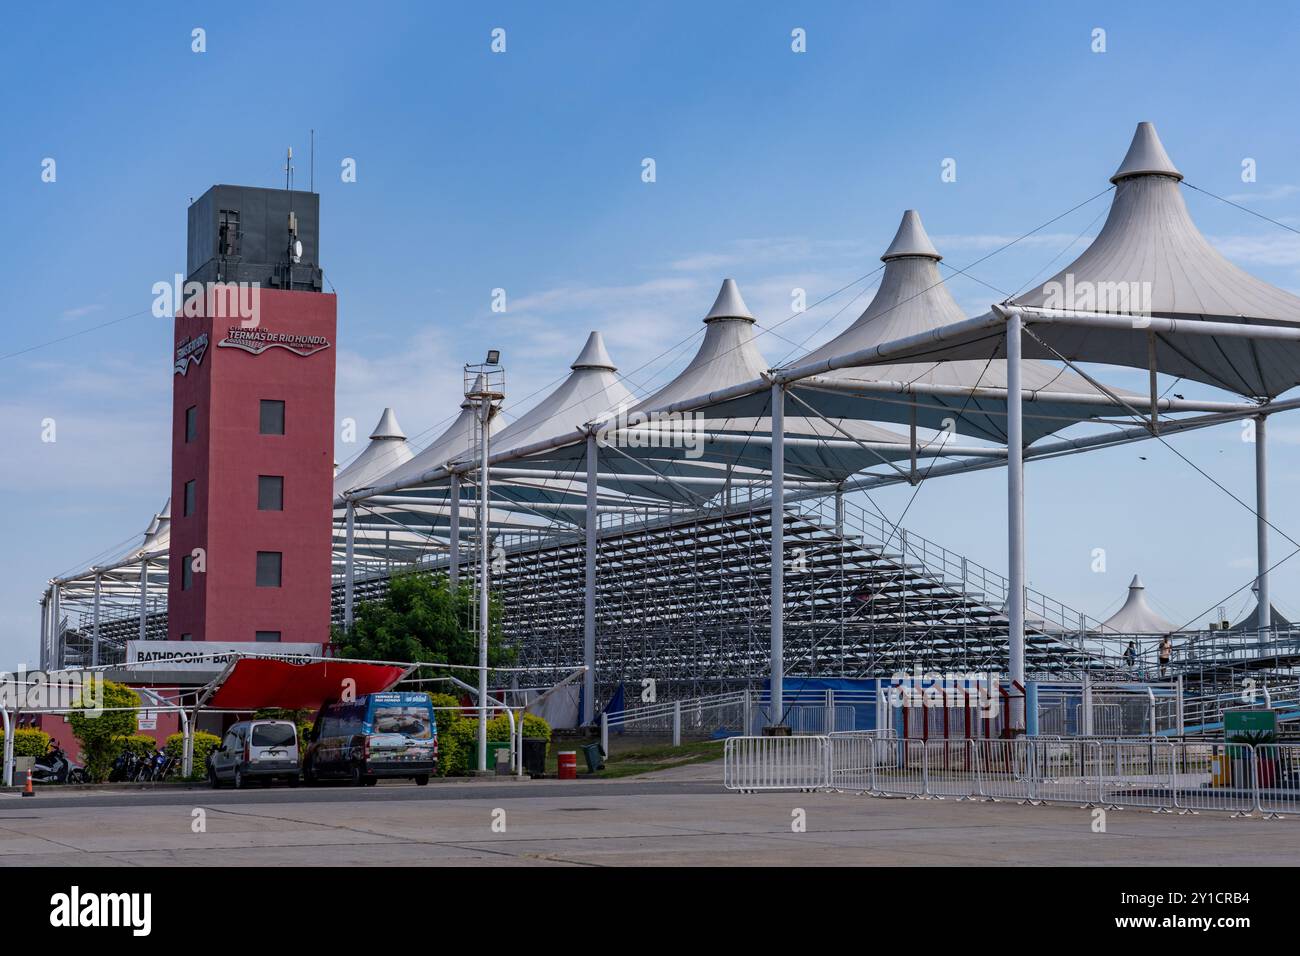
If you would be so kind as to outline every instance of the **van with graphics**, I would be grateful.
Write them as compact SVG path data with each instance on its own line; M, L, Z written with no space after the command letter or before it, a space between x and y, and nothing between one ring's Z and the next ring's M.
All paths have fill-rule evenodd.
M328 779L346 780L355 785L374 785L382 778L410 778L423 787L436 770L438 748L435 712L428 695L417 692L383 692L366 695L353 701L328 704L322 707L312 728L303 762L303 778L309 785Z

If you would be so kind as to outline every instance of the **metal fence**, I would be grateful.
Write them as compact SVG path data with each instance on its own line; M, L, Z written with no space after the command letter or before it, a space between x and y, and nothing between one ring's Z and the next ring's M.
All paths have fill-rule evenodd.
M871 731L788 737L732 737L724 750L724 786L737 791L822 789L865 794L937 799L948 798L1148 809L1154 812L1300 815L1300 744L1247 745L1218 741L1177 741L1156 737L1144 740L1046 737L1003 739L902 739Z
M731 737L726 740L724 748L724 785L727 789L749 792L764 790L810 790L826 788L830 775L830 744L826 736L792 736L788 737Z

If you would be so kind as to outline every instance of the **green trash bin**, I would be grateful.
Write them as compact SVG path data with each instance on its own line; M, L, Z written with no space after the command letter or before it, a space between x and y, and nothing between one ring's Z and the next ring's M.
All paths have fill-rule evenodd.
M598 741L582 745L582 749L589 772L594 773L604 768L604 763L603 761L604 753Z
M487 741L487 769L494 772L497 767L497 751L503 751L509 752L510 744L504 741ZM478 765L478 750L477 741L473 741L468 757L468 769L472 772L476 772L480 769Z

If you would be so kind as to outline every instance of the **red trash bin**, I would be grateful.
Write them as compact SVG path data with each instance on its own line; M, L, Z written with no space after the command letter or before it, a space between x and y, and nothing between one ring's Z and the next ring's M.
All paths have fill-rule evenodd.
M577 778L577 770L576 751L560 751L557 755L558 778L572 780Z

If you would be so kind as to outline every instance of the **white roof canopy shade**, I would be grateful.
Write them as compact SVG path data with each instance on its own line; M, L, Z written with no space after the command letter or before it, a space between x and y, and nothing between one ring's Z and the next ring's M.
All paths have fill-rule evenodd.
M598 437L601 447L614 449L601 455L601 473L638 474L647 470L638 462L654 460L656 472L672 477L726 475L759 477L770 467L770 421L767 417L716 418L707 411L685 415L657 415L655 410L714 388L734 386L760 378L769 366L754 341L754 321L734 279L726 278L712 307L703 319L706 333L696 353L683 371L646 399L621 409L601 427ZM849 421L836 426L794 410L785 420L788 477L835 482L868 466L909 457L908 437L866 423ZM584 445L565 446L529 459L530 463L573 463L586 457ZM755 399L756 412L766 412L767 395ZM658 485L647 493L678 497ZM801 441L800 437L819 438L815 441ZM870 451L862 444L877 446Z
M1273 398L1300 383L1300 298L1253 277L1228 261L1199 232L1188 213L1181 188L1182 175L1170 161L1151 123L1140 123L1125 159L1111 180L1116 187L1106 224L1087 250L1050 280L1005 304L1020 310L1027 326L1023 350L1024 357L1057 358L1125 366L1155 370L1256 398ZM853 364L1003 356L1005 327L1000 315L991 314L913 341L896 340L878 356L855 356Z
M921 427L952 431L1005 443L1007 370L1005 360L992 357L996 346L989 342L984 358L952 361L888 364L838 369L797 382L799 398L831 417L866 417L909 424L913 417ZM916 211L908 209L890 246L881 257L886 267L878 291L862 315L840 335L789 364L798 368L962 322L966 319L937 269L941 256L931 242ZM1024 430L1026 443L1075 423L1116 410L1106 394L1075 373L1038 361L1022 361L1022 388L1034 392L1034 400L1026 404ZM1071 396L1081 396L1097 404L1072 403Z
M355 487L364 487L380 477L393 471L411 460L413 453L392 409L385 408L380 419L370 437L370 441L360 454L336 475L334 481L334 492L336 496Z
M1113 615L1101 624L1100 631L1114 634L1137 635L1168 634L1175 630L1175 626L1150 607L1146 600L1145 589L1138 575L1135 575L1131 582L1125 604Z

